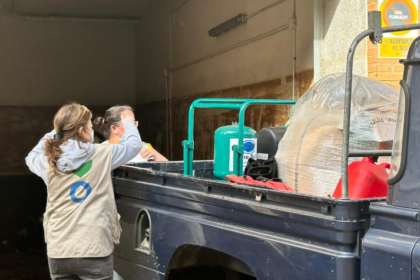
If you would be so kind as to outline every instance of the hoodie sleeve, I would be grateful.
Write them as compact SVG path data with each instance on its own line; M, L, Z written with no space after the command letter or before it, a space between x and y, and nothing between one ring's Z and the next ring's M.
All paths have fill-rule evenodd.
M140 151L142 147L142 141L139 133L133 122L128 122L124 124L126 142L119 144L111 144L112 149L112 153L111 168L113 170L128 162L136 156Z
M52 130L52 131L44 135L44 136L28 155L25 160L27 165L31 172L41 177L48 186L47 165L47 158L45 154L45 143L48 139L52 139L55 134L56 134L55 130Z

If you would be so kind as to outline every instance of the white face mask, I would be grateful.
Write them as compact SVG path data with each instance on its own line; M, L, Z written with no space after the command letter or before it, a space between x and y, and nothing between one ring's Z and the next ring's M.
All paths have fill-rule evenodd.
M119 138L117 137L120 142L123 143L126 141L125 136L126 135L122 133L118 128L118 127L115 128L122 134L122 138Z

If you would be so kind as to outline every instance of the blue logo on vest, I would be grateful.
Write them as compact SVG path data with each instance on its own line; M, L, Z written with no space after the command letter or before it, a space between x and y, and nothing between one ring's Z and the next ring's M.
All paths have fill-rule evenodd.
M82 203L90 194L92 190L90 185L86 182L82 182L84 181L80 182L77 182L71 186L70 195L71 199L75 202L78 203ZM86 191L86 193L84 197L82 198L77 198L76 195L76 190L81 187L84 188Z

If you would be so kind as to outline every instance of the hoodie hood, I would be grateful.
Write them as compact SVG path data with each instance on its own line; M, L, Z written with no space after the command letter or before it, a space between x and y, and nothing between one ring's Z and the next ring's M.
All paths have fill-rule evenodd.
M57 171L68 173L77 170L80 166L87 162L90 157L94 154L94 145L91 143L85 143L77 141L70 139L66 144L59 146L62 150L60 157L57 162Z

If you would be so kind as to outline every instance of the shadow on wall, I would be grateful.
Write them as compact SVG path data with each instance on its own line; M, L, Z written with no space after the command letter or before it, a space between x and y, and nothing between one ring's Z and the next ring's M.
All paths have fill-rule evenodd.
M0 130L0 146L3 148L2 157L0 157L0 176L5 175L16 175L31 174L25 163L25 157L44 135L53 129L53 123L54 115L60 107L50 106L40 107L8 106L0 106L0 125L6 129ZM102 116L110 106L87 106L93 113L93 117Z
M153 146L164 155L168 157L172 160L183 160L183 152L182 141L187 139L188 121L188 111L190 106L193 101L199 98L231 98L276 99L291 99L292 85L292 76L288 76L280 79L272 80L250 85L198 94L192 96L172 98L172 156L166 148L165 111L165 100L161 101L144 104L136 106L137 115L142 116L139 119L139 130L142 137L143 141L152 143ZM197 109L195 113L194 141L195 139L194 159L198 160L207 159L213 159L213 153L214 131L219 127L231 124L238 121L238 111L234 110L223 110ZM288 121L290 110L290 106L252 106L247 109L245 119L245 125L254 128L257 132L264 127L276 127L285 125ZM296 74L296 92L297 96L301 96L312 85L313 79L313 69L310 69Z
M327 34L334 17L333 15L336 13L340 0L321 0L322 12L323 10L325 14L331 15L322 18L322 38L323 40L326 34Z
M42 217L45 209L47 192L45 184L41 179L33 175L28 175L24 176L0 176L0 275L0 279L49 279L48 265L47 260L42 221Z

